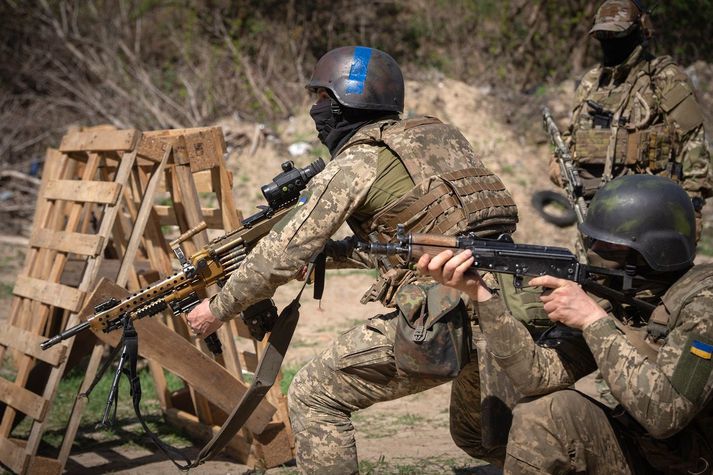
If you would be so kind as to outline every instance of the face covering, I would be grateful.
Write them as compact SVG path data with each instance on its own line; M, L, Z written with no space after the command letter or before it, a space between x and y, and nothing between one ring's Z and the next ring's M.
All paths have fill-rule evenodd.
M336 126L336 122L331 110L331 101L324 101L314 104L311 108L309 113L315 123L316 128L319 140L326 145L327 138Z
M624 37L620 38L605 38L599 40L603 54L603 62L604 66L611 67L621 64L631 55L634 50L641 42L641 36L637 28L635 31Z
M315 126L320 140L329 150L333 157L339 150L358 129L367 124L373 121L390 117L397 117L397 114L390 112L353 109L343 107L331 101L325 100L313 105L310 110L310 115L315 123ZM335 116L333 109L337 109L341 112Z

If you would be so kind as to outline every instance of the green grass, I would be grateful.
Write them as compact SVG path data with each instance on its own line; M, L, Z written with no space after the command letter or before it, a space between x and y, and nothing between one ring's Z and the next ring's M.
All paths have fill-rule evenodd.
M432 474L457 473L475 473L472 469L476 466L465 460L457 460L452 458L437 456L422 458L412 461L405 460L401 461L397 459L389 460L383 454L376 460L361 460L359 463L359 473L366 475L409 475Z
M9 297L12 295L13 288L13 284L9 283L2 282L1 284L0 282L0 298L4 298Z
M117 413L117 423L115 427L97 431L97 425L101 422L113 376L113 369L101 379L88 398L78 435L75 441L75 449L85 449L94 444L103 443L116 439L118 445L134 444L153 448L152 443L148 442L135 416L129 389L128 379L123 374L120 380ZM84 377L84 368L75 368L62 378L55 399L48 415L47 429L43 436L43 452L55 453L61 444L77 393ZM154 383L148 369L142 369L139 374L142 390L141 411L149 427L160 436L161 440L172 445L181 446L192 445L190 439L180 431L165 423L161 414ZM27 417L13 431L13 436L26 439L29 435L31 421ZM167 374L169 388L179 388L183 383L172 374ZM114 416L112 408L110 415Z
M300 365L295 365L293 366L286 366L282 368L282 379L280 385L281 391L283 395L286 395L294 377L301 367Z

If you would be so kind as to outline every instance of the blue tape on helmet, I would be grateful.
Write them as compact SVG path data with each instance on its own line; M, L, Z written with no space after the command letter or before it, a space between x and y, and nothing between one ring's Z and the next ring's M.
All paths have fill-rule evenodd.
M355 47L347 85L345 89L345 93L350 94L362 94L364 89L364 83L368 73L368 67L372 53L372 49L367 47Z

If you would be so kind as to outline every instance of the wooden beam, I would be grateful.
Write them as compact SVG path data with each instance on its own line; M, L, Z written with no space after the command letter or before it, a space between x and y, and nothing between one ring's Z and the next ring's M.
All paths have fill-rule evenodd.
M8 405L36 420L43 420L45 416L48 405L48 401L33 392L4 379L0 377L0 399Z
M13 473L24 473L28 466L29 465L30 455L25 452L24 448L18 445L7 438L0 438L0 462L9 468Z
M66 351L67 347L63 344L57 345L47 350L42 351L39 344L47 339L43 336L37 335L7 323L0 331L0 345L15 349L51 365L56 366L63 362L66 355Z
M64 136L60 145L59 150L65 153L72 152L91 151L95 152L108 151L120 151L129 150L133 148L140 133L132 128L127 130L99 130L70 133Z
M221 210L218 208L201 208L201 212L206 223L209 229L223 229L223 219L221 215ZM178 225L178 223L175 212L175 207L160 205L155 205L154 209L159 219L160 225Z
M43 198L51 200L61 200L85 203L114 204L117 202L121 189L121 185L117 183L108 182L77 180L52 180L48 184L45 190Z
M43 280L21 275L17 279L13 292L16 295L27 298L50 305L55 306L75 312L81 310L84 293L77 289L59 284Z
M39 228L34 230L30 240L30 245L34 247L38 247L87 256L94 256L98 255L103 245L103 239L101 236L67 231L55 231L48 229Z

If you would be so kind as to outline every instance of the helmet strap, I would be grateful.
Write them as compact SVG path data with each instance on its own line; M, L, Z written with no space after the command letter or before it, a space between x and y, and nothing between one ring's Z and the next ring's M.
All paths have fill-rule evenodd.
M331 112L334 118L334 120L335 124L341 122L343 113L341 105L336 101L333 99L331 99Z

